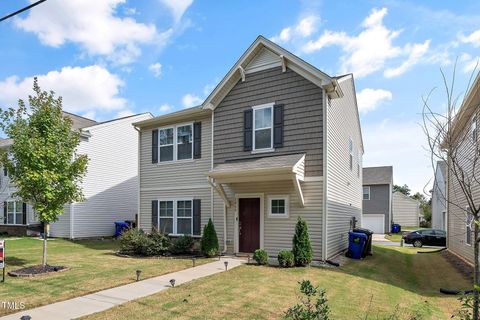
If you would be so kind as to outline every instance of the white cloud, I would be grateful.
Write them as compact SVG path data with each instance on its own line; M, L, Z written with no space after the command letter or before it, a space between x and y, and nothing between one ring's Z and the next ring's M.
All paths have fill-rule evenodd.
M193 2L193 0L160 0L162 3L170 9L173 17L176 22L180 21L182 17L187 10L191 5Z
M385 77L389 78L401 75L407 71L413 66L418 63L423 56L429 50L430 40L427 40L422 44L407 45L405 51L409 52L408 58L399 66L395 68L387 68L384 72Z
M407 69L416 62L415 57L420 55L425 44L421 45L413 44L406 44L403 48L399 46L394 45L393 41L397 38L401 31L399 30L391 30L384 25L383 20L388 12L387 8L373 9L368 17L366 17L362 23L363 30L357 35L351 36L344 32L339 32L326 30L317 40L311 40L304 44L302 48L303 52L310 54L329 46L335 45L341 47L344 54L340 57L341 63L341 73L347 73L352 72L358 78L366 76L374 72L384 69L388 60L405 55L411 57L411 61L397 71L398 74ZM415 48L416 52L412 53Z
M463 64L462 71L465 73L471 73L475 71L478 71L480 66L480 56L474 57L467 53L463 53L459 58L459 62Z
M406 184L410 186L414 192L418 191L423 192L425 184L427 184L433 174L431 166L430 157L423 147L426 145L426 139L421 127L413 121L406 122L385 120L382 122L370 125L364 125L362 128L365 147L364 163L364 167L373 166L383 166L392 165L394 174L394 183L402 185Z
M279 34L271 38L271 40L277 43L285 43L298 39L305 38L310 36L317 30L320 19L317 15L309 15L302 18L298 21L296 25L291 26L283 28Z
M466 36L462 34L459 38L463 43L467 43L472 45L475 47L480 47L480 29L479 29Z
M163 33L157 33L155 25L151 24L140 23L131 17L122 18L115 15L118 6L127 0L104 0L100 1L94 0L50 0L28 12L28 17L23 19L19 18L15 19L15 25L25 31L35 33L43 44L54 47L59 47L68 42L80 45L87 54L92 55L105 56L116 64L128 64L141 54L139 44L154 43L158 45L164 44L172 34L171 28Z
M175 107L169 104L162 104L159 108L159 112L162 113L162 114L171 112L174 108Z
M149 71L151 71L156 78L160 78L162 73L162 66L159 62L152 64L148 66Z
M381 89L377 89L365 88L357 94L357 100L359 111L362 113L366 113L375 110L378 106L387 101L392 100L392 93L389 91Z
M121 87L124 87L124 82L116 75L111 73L103 67L94 65L85 67L65 67L58 71L51 71L46 74L41 75L37 75L40 87L46 91L55 90L56 96L63 96L63 106L66 111L82 114L101 111L106 112L124 110L127 105L127 100L119 96ZM16 76L11 76L0 82L0 102L8 106L15 106L18 99L27 99L29 94L32 94L33 76L21 79Z
M182 97L182 104L184 108L188 108L196 106L202 103L203 101L203 99L193 94L188 93Z

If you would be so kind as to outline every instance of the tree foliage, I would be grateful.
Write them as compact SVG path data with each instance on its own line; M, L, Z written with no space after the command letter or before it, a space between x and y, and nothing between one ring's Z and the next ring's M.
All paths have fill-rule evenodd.
M295 233L293 239L293 247L292 252L294 256L295 264L297 266L306 266L310 264L312 260L313 256L311 244L308 231L308 226L306 221L299 217L295 228Z
M1 111L1 126L8 138L13 139L13 144L0 154L0 160L9 173L10 178L17 188L15 195L31 205L40 221L47 223L56 221L63 212L64 205L70 202L83 200L83 196L80 185L86 171L88 159L86 155L77 155L76 149L80 141L80 133L72 131L72 121L62 115L62 97L55 98L54 93L42 91L35 78L33 87L35 95L29 97L29 107L20 99L17 107Z
M309 280L303 280L299 282L300 286L300 292L305 296L300 299L300 303L288 309L284 317L285 319L294 320L329 320L330 310L329 308L325 290L321 289L317 286L313 286Z
M393 188L393 192L398 192L402 193L407 196L410 196L411 190L408 186L409 185L404 184L403 186L398 185L394 185Z
M214 225L211 219L209 219L209 221L206 226L205 224L201 241L201 250L204 255L208 257L212 257L218 255L219 253L219 249L218 238L215 230Z

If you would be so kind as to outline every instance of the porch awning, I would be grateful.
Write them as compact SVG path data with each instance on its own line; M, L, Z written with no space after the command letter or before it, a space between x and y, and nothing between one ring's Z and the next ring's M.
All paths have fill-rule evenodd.
M222 184L249 182L271 181L292 180L301 204L303 205L303 195L300 182L304 180L305 154L292 154L288 155L270 156L259 158L244 160L232 161L217 165L208 174L209 181L212 185L222 197L227 205L229 205L222 187Z

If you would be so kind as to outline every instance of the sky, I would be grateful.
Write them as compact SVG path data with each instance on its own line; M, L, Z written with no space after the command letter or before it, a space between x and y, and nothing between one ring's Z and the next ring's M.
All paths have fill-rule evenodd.
M332 76L350 73L354 75L365 150L364 166L392 165L394 169L394 184L408 184L414 192L428 190L433 171L422 127L422 98L431 93L428 104L440 113L446 106L441 69L450 81L455 70L455 94L463 96L480 57L480 1L404 1L396 0L374 1L265 1L123 0L48 0L38 6L0 24L0 104L2 108L15 106L19 98L25 99L31 91L34 76L38 77L41 88L54 91L63 98L65 110L101 121L148 111L156 116L200 104L259 34L267 37ZM0 2L0 17L15 11L30 2L18 0Z

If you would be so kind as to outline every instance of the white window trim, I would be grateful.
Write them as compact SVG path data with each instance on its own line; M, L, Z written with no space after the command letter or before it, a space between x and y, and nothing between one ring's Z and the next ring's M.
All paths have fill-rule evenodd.
M289 211L290 207L289 195L268 195L267 199L268 201L268 214L269 218L289 218ZM283 214L273 214L272 211L272 200L284 200L285 202L285 213Z
M252 127L252 144L253 148L251 153L256 154L254 153L272 152L276 150L273 147L273 131L274 112L273 107L275 103L273 102L269 103L255 106L252 107L253 112ZM255 123L255 111L258 110L265 109L270 107L271 111L271 121L270 126L271 136L270 147L268 148L264 148L256 149L255 142L255 137L257 129L256 128ZM269 128L260 128L262 129L258 129L259 130L264 130Z
M168 164L176 162L186 162L194 160L193 154L194 152L194 122L188 122L186 123L182 123L171 126L166 126L158 128L158 151L157 149L158 157L158 165L164 164ZM191 126L192 134L191 153L191 157L186 159L182 159L178 160L178 155L177 130L178 127L182 127L184 126ZM161 161L160 158L160 131L167 129L173 129L173 159L166 161ZM164 146L170 146L169 144Z
M370 200L371 198L371 190L370 186L363 186L362 189L362 200ZM363 192L363 188L367 188L368 190L368 199L365 199L363 196L366 194Z
M160 230L161 230L160 223L160 201L164 202L169 201L173 202L173 215L172 219L173 219L172 227L173 231L172 233L168 233L169 236L180 236L184 235L193 236L193 220L194 216L193 207L193 198L160 198L156 200L158 200L157 207L158 216L157 217L157 224ZM191 201L191 233L189 234L179 234L177 231L177 223L178 219L177 214L177 205L178 201ZM180 217L180 219L187 219L184 217Z
M13 214L15 223L7 223L5 220L2 225L11 226L26 226L27 224L28 218L28 214L27 214L25 223L24 224L20 224L16 223L16 213L17 215L16 208L16 203L18 202L22 203L21 206L21 212L23 216L23 202L19 200L8 200L6 201L7 205L7 209L6 207L7 213L7 219L8 221L8 203L13 202L14 204L14 212Z
M470 211L468 205L466 208L465 229L465 244L468 246L472 246L472 227L471 225L473 221L473 215ZM470 228L470 243L467 242L468 235L468 231ZM470 215L471 217L471 219L470 226L467 226L467 222Z
M354 145L353 140L350 136L349 138L348 144L349 152L349 166L351 171L353 171L354 163ZM351 158L351 162L350 160Z

